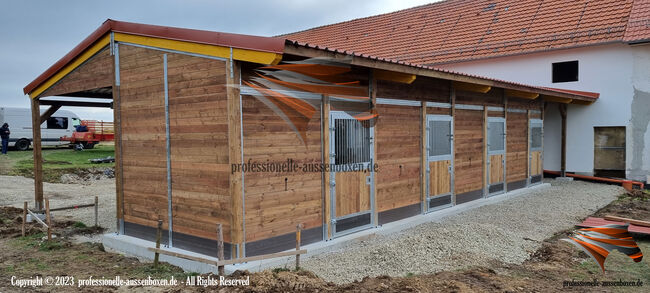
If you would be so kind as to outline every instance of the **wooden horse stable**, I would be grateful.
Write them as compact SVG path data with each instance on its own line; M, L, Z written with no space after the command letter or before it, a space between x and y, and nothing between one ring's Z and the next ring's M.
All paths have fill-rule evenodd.
M295 225L303 224L303 245L328 239L542 182L542 124L545 106L554 103L590 104L596 100L593 94L536 87L451 72L276 38L248 36L147 25L108 20L95 32L25 88L32 101L33 125L38 125L61 106L112 107L115 117L117 222L119 233L152 241L159 218L166 232L163 241L167 245L216 256L216 225L222 223L227 257L236 258L290 249L294 244ZM256 88L252 82L262 71L274 66L297 64L306 60L327 60L347 68L345 74L366 97L354 105L335 95L287 85L280 104L275 98L260 99L268 89ZM286 162L300 166L316 166L315 170L260 172L244 170L256 162ZM34 127L35 194L37 209L43 200L39 127ZM359 119L351 109L361 105L377 115L371 124ZM290 97L306 97L299 111L282 108L296 100ZM368 167L350 173L331 168L350 164ZM87 98L85 102L55 99L51 96ZM38 115L41 104L52 107L42 116ZM294 126L286 121L302 121ZM328 171L317 167L330 166Z

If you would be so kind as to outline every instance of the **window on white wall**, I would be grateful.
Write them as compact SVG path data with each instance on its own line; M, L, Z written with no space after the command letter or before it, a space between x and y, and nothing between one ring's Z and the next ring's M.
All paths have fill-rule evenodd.
M570 61L566 62L560 62L552 64L552 83L573 82L578 81L579 74L578 65L578 61Z

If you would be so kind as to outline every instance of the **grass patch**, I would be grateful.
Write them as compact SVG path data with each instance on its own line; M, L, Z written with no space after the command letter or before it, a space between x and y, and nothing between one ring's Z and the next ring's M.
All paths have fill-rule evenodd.
M40 241L41 241L41 238L45 236L45 233L40 232L32 235L28 235L24 237L19 237L13 240L12 244L17 247L27 248L36 247L38 246Z
M86 149L82 151L78 151L68 148L47 148L43 149L43 166L44 180L48 182L58 182L62 174L71 173L80 169L86 169L96 167L114 167L114 163L93 164L88 161L90 159L114 156L115 147L111 144L100 144L91 149ZM32 151L10 151L6 157L0 163L0 175L8 175L21 176L33 178L33 155Z
M74 229L75 228L83 229L88 227L87 226L87 225L82 222L80 222L78 221L73 224Z
M44 241L39 244L39 250L42 251L49 251L56 250L60 249L64 247L62 243L58 241L53 240L51 241Z
M285 268L274 268L273 271L274 273L285 272L292 271L288 268L284 267Z
M153 264L149 264L138 267L134 269L130 272L130 276L141 278L145 278L149 276L153 278L168 278L171 276L173 276L180 279L184 279L194 273L186 273L178 267L171 265L167 263L160 262L157 267L154 267Z

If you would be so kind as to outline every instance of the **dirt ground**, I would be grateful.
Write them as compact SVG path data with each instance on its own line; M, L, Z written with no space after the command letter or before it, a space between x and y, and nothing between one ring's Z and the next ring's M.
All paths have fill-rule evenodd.
M241 278L250 277L251 286L218 288L220 292L439 292L557 292L561 291L598 292L646 292L650 282L650 255L640 263L635 263L622 253L614 252L607 258L605 273L584 253L560 239L572 232L567 230L543 241L541 248L536 251L530 259L519 265L491 262L475 268L424 275L407 275L403 277L378 276L340 285L324 281L311 272L276 270L257 273L236 272L229 278ZM185 273L179 268L165 264L155 268L149 263L140 263L137 259L104 252L100 244L82 243L78 245L69 239L74 235L86 235L101 232L71 221L56 220L55 232L56 238L51 242L43 240L44 235L35 224L28 224L28 237L20 237L21 209L9 207L1 207L0 215L0 292L24 291L10 285L11 276L26 278L36 276L73 276L77 278L85 278L89 276L113 278L119 276L130 278L169 278L173 276L181 281L192 275ZM608 214L650 220L650 199L646 194L634 197L624 196L594 214L596 215ZM172 288L158 287L85 287L84 291L102 292L123 291L152 292L210 292L212 288L181 286ZM565 287L564 281L592 281L594 278L603 281L642 281L644 287ZM75 287L38 287L25 290L43 292L73 292L80 290ZM642 251L650 253L650 236L634 235Z

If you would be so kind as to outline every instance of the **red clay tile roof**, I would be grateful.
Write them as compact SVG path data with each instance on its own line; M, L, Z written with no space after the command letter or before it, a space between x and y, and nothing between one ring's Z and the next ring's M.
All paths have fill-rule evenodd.
M625 34L623 41L627 42L634 43L645 41L650 41L650 0L634 0L634 1Z
M287 39L321 46L340 49L414 63L428 65L556 49L624 41L628 39L637 40L650 38L648 0L578 0L574 1L558 0L448 0L390 13L348 21L284 35ZM627 26L633 6L632 20L643 25Z

